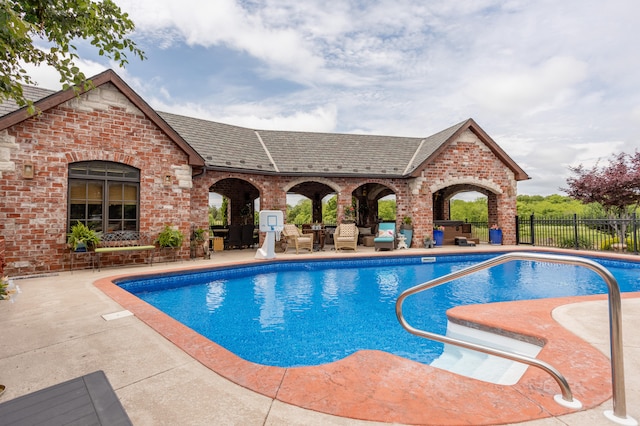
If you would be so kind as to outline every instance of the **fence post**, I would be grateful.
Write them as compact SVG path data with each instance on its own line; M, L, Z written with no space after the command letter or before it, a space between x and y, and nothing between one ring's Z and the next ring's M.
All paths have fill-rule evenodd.
M576 213L573 214L574 234L574 244L575 250L579 250L578 232L577 215Z
M534 218L534 214L531 214L530 219L530 229L531 241L531 245L534 246L535 244L535 229Z
M516 239L516 245L519 245L520 243L520 226L519 216L516 215L515 218Z
M634 254L638 254L637 237L637 217L635 211L632 215L632 238L633 250Z

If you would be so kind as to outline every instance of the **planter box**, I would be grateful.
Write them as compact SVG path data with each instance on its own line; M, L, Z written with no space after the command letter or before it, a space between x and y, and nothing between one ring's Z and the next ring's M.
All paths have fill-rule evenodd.
M444 231L438 230L434 230L433 233L433 235L436 247L437 246L441 246L443 245L444 235Z
M490 229L489 232L489 240L490 244L497 245L501 245L502 243L502 230L498 229Z

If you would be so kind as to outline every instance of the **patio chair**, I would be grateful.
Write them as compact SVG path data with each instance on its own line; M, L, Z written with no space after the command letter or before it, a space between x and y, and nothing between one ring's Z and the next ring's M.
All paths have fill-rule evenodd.
M311 253L313 250L314 234L303 234L297 226L293 224L285 224L283 228L282 234L287 240L287 250L290 245L295 245L296 250L296 254L299 254L299 249L307 248Z
M243 248L245 247L250 248L254 245L254 233L255 225L251 224L242 225L241 232L241 244Z
M333 236L335 249L337 251L341 249L348 248L356 251L358 240L358 236L359 232L357 226L351 222L347 224L342 224L338 225Z
M385 249L394 250L395 246L396 234L396 226L394 222L387 222L385 223L380 223L378 227L378 231L377 235L374 239L374 247L376 251L381 249Z
M227 243L229 249L236 248L242 248L242 225L230 225L229 228Z

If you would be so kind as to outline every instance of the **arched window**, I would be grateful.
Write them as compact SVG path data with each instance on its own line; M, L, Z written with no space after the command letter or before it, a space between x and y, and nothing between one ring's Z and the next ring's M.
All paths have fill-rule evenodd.
M99 161L89 161L69 164L68 207L68 230L78 221L95 230L106 232L125 230L139 231L139 206L140 170L133 167L118 163Z

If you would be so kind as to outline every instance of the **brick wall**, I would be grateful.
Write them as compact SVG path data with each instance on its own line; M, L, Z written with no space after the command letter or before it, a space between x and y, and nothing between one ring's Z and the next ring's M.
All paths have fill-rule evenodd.
M5 239L7 274L19 274L58 271L68 267L68 256L66 248L67 216L67 180L69 162L99 160L123 163L140 169L140 230L156 235L166 222L177 225L187 236L190 228L191 192L191 171L184 153L113 86L107 83L88 93L13 126L1 137L14 143L16 148L9 149L10 160L15 166L15 171L4 171L0 179L0 233ZM33 163L35 171L34 179L27 179L22 175L24 163ZM171 183L165 186L164 175L171 175ZM183 249L181 255L188 255L188 250Z

